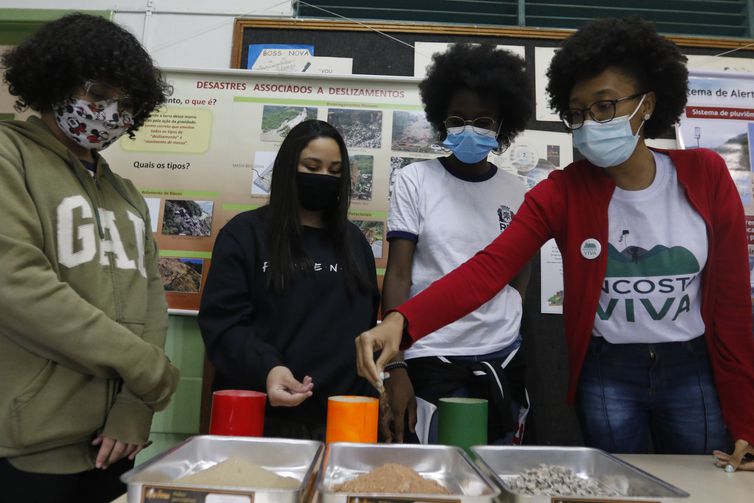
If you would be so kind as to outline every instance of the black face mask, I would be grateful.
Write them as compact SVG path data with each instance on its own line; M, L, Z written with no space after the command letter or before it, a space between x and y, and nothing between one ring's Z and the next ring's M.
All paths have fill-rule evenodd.
M339 199L340 186L341 182L340 178L328 175L297 172L297 178L298 192L300 205L307 210L316 211L321 211L331 209L337 206Z

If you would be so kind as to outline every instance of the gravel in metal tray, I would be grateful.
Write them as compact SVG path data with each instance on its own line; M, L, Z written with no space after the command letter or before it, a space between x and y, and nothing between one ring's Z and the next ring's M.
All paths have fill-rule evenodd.
M507 482L511 489L518 493L528 495L575 496L616 496L612 491L608 491L593 479L579 477L566 467L555 465L540 464L535 468L529 469L517 476L511 478Z

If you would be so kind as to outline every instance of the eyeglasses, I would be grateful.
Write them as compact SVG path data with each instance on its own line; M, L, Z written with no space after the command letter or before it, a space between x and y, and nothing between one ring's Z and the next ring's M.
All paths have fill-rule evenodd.
M138 111L135 105L132 97L125 93L119 92L117 88L90 80L87 80L83 86L86 96L94 102L105 102L108 107L116 102L120 113L127 112L136 115Z
M606 123L611 121L615 118L616 112L616 105L620 102L637 98L646 94L648 92L640 92L629 96L611 100L600 100L593 103L588 108L578 109L570 109L560 114L560 118L568 129L575 130L583 126L584 122L587 118L587 113L590 118L596 122L601 123Z
M462 128L467 125L471 125L473 130L478 133L483 134L490 131L497 131L497 122L494 118L488 117L479 117L472 120L466 120L457 116L448 116L443 123L447 130L455 128Z

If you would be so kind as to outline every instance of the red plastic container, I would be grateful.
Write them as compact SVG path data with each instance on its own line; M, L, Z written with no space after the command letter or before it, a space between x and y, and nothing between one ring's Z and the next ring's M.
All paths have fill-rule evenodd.
M263 392L244 390L220 390L213 393L210 426L210 434L218 435L263 437L266 396Z

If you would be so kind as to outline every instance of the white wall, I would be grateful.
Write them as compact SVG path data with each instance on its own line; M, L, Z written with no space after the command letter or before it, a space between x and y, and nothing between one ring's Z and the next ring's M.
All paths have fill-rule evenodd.
M130 31L142 42L158 65L164 67L199 68L229 68L235 17L290 17L292 13L292 0L0 0L0 8L110 10L115 12L114 20Z

